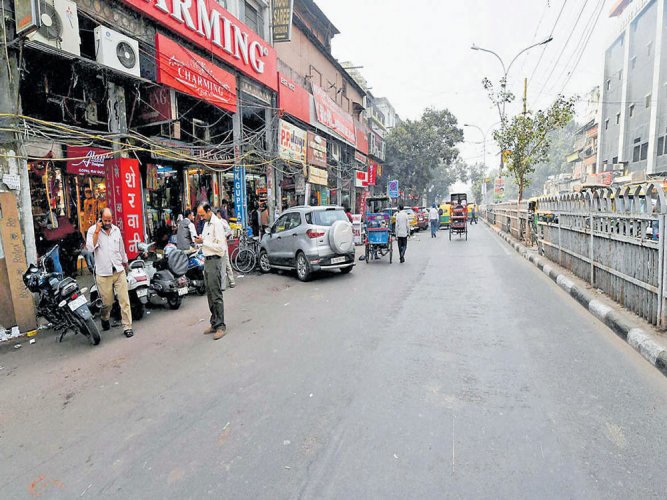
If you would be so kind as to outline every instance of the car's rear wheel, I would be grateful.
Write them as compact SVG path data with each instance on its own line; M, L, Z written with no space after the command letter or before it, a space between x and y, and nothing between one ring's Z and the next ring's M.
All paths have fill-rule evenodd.
M296 261L296 266L297 276L300 281L305 282L309 281L312 275L312 271L309 263L305 255L301 252L297 254Z

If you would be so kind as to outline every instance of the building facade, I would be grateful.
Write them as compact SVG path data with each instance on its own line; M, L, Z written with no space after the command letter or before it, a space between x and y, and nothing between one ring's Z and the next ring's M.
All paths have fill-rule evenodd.
M664 31L667 26L665 15L665 0L621 0L612 8L611 17L623 17L623 30L605 52L604 75L601 88L600 136L597 162L597 173L611 172L614 177L622 177L628 180L643 180L646 176L663 175L667 172L667 159L665 148L667 129L667 53Z

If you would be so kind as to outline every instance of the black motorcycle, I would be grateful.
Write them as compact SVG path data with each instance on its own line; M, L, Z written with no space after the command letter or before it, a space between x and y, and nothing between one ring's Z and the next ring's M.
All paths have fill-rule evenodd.
M150 285L148 294L149 304L157 305L166 301L170 309L177 310L181 305L183 296L187 295L189 291L189 281L186 275L188 268L188 256L182 251L171 247L164 254L162 258L158 258L153 249L153 244L139 243L139 248L145 261L147 274L150 280Z
M40 258L39 265L31 264L23 276L23 280L27 288L34 294L38 294L37 315L45 318L51 323L54 330L61 333L59 340L61 342L68 331L80 333L89 338L91 344L98 345L101 339L99 331L91 313L85 293L87 289L80 289L78 283L70 277L64 278L61 273L51 272L46 268L47 256Z

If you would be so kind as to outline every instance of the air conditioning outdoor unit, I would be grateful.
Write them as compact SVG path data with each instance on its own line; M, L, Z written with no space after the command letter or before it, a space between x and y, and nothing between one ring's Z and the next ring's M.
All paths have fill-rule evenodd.
M28 46L36 48L61 55L80 56L80 46L79 23L77 13L77 6L75 2L68 0L40 0L40 27L28 37Z
M136 77L140 77L140 67L139 46L138 41L117 32L104 26L99 26L94 30L96 49L96 58L97 62L113 69Z

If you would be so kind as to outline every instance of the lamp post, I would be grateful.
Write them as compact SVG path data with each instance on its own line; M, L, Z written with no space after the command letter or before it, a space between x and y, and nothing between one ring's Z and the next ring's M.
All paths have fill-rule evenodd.
M478 130L482 134L483 140L483 154L484 174L486 174L486 149L487 135L494 127L503 122L499 121L491 125L486 132L480 127L476 125L466 123L462 125L465 127L474 128ZM483 190L483 198L486 203L486 182L483 182L482 186ZM502 164L502 152L501 154L501 166Z
M505 107L506 103L504 99L504 95L506 90L507 80L508 75L511 68L514 63L522 54L535 47L545 45L549 43L554 39L550 36L549 38L538 43L529 46L520 51L512 60L508 66L506 66L502 58L495 52L489 49L483 48L473 44L471 47L472 50L481 51L489 53L496 57L499 61L503 70L503 77L501 81L501 87L503 96L502 111L500 114L500 119L504 124L506 116Z

